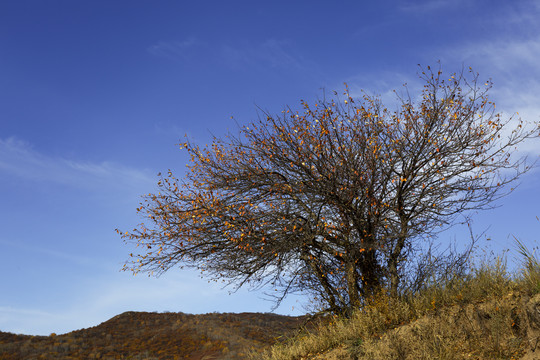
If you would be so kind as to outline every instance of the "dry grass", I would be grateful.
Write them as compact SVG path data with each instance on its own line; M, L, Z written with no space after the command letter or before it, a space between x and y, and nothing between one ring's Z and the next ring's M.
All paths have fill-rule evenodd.
M396 300L382 294L373 299L364 309L358 311L349 319L334 317L330 323L321 324L316 331L306 331L285 343L274 346L264 354L252 358L266 360L323 359L397 359L521 359L527 353L532 332L526 313L527 302L540 291L540 264L534 255L518 242L518 252L525 258L523 269L514 274L508 272L505 260L499 257L481 263L464 276L451 278L442 283L431 282L423 291Z

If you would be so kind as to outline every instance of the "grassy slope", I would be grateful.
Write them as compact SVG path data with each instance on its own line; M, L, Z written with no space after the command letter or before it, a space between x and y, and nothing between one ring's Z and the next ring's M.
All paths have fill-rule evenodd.
M472 270L467 276L450 280L444 283L431 284L422 291L410 297L397 300L380 295L350 319L335 318L328 324L320 326L317 331L307 331L285 343L275 346L263 355L252 358L267 360L318 359L332 360L343 359L536 359L540 359L540 321L540 267L538 261L524 248L520 249L526 260L524 270L517 274L508 274L504 260L497 258L490 264L485 264Z

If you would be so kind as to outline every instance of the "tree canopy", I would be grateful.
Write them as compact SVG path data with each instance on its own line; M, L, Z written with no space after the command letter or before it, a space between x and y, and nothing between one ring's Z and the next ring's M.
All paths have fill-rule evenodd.
M141 251L125 264L125 269L159 274L175 266L195 267L214 278L226 280L238 287L273 285L278 303L289 293L298 291L312 294L330 311L341 311L360 306L366 297L382 289L396 296L407 289L418 288L426 278L411 275L411 264L422 256L426 243L441 230L456 223L458 216L467 216L471 211L490 208L528 168L527 158L518 154L517 146L527 139L540 136L538 123L526 124L521 119L501 117L487 95L492 83L481 81L473 70L444 76L442 71L428 68L419 74L425 86L417 97L396 95L399 103L397 110L388 110L379 98L372 96L353 98L347 89L342 95L309 104L303 100L299 111L288 108L276 115L264 112L258 120L223 138L214 137L212 144L202 148L187 141L180 146L191 154L188 173L180 180L170 171L158 181L160 193L148 195L137 210L145 216L145 222L131 232L120 232L126 241L136 243Z

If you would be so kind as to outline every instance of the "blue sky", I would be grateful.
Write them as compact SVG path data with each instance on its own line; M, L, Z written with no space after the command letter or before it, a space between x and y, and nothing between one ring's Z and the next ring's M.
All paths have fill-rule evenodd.
M277 113L286 105L297 107L301 98L311 102L322 95L322 89L342 91L344 81L358 95L361 88L391 101L390 91L407 82L412 90L418 89L417 64L434 65L439 59L445 71L459 71L463 65L473 67L484 79L493 78L492 98L506 117L517 111L523 119L540 120L540 2L532 1L423 0L419 1L221 1L19 0L0 3L0 330L28 334L61 333L96 325L123 311L180 311L188 313L270 311L271 304L261 299L263 292L240 291L230 295L228 289L200 278L196 272L173 270L157 279L119 272L130 251L113 229L131 229L141 221L135 210L143 194L156 191L157 173L171 168L179 177L186 169L187 155L176 146L186 135L203 146L214 134L218 136L256 119L256 106ZM475 216L474 230L491 238L482 243L480 251L512 249L511 236L515 235L531 248L537 244L540 227L540 171L528 172L515 192L499 202L500 208ZM302 314L304 299L297 296L285 302L276 312L286 314ZM456 228L441 235L441 242L467 237L463 228ZM540 143L530 143L522 150L535 158L540 154ZM511 251L508 262L515 262Z

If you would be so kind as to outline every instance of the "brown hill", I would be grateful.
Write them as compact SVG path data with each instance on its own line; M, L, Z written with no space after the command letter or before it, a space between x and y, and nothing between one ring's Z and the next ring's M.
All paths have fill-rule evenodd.
M273 314L249 313L231 314L233 313L194 315L179 313L125 312L95 327L80 330L61 335L40 336L18 335L0 332L0 360L65 359L192 359L196 360L225 359L246 359L248 352L259 352L273 344L285 335L290 334L306 323L307 317L292 317Z

